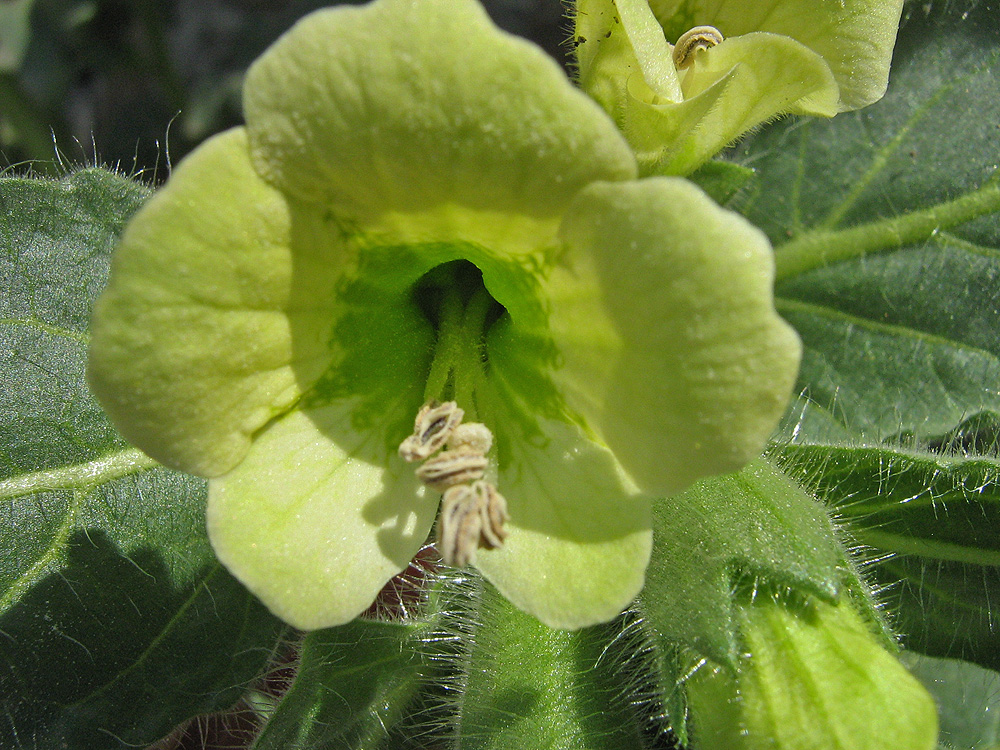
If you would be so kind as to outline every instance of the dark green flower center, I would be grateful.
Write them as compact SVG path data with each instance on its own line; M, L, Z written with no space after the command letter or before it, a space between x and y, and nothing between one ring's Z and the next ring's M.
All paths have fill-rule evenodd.
M433 358L425 387L425 400L456 400L467 409L475 410L475 389L486 376L489 359L486 346L486 335L490 328L507 313L505 308L492 297L485 287L481 270L467 260L456 260L439 265L424 275L414 287L414 301L437 332Z

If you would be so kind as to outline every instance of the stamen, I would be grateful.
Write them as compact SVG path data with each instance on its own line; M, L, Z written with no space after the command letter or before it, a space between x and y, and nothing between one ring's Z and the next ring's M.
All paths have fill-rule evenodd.
M403 441L399 447L399 453L408 463L426 459L445 445L455 428L459 426L465 413L453 400L440 404L432 401L421 408L415 420L414 433Z
M686 32L679 37L673 51L673 59L677 70L685 69L694 65L696 53L700 50L708 49L717 45L725 39L720 31L712 26L704 25L695 27Z
M444 494L438 532L438 545L440 553L445 564L462 567L473 561L481 538L482 518L474 500L474 493L471 487L464 485L450 487Z
M496 549L502 547L507 534L505 523L509 519L506 500L492 484L482 479L489 464L486 454L492 447L493 437L491 431L482 423L461 424L465 412L453 401L439 403L432 401L421 408L415 420L414 433L401 443L398 451L406 461L425 460L415 473L420 480L443 495L438 531L438 547L445 564L461 567L474 561L477 548ZM448 449L437 453L446 444Z
M439 550L446 564L461 567L474 561L477 548L496 549L501 547L507 534L503 523L508 519L505 500L489 482L478 481L470 485L457 485L449 488L444 492L438 538Z
M444 451L438 455L429 459L416 470L417 477L426 484L437 490L442 492L458 484L473 482L482 478L489 462L484 455L468 448Z
M451 449L467 448L484 455L491 449L493 437L491 432L483 423L466 423L460 425L453 430L447 440L447 446Z
M480 547L488 549L496 549L501 548L508 533L503 525L509 518L506 500L496 489L492 484L484 481L477 481L471 487L481 518L481 536L479 542Z

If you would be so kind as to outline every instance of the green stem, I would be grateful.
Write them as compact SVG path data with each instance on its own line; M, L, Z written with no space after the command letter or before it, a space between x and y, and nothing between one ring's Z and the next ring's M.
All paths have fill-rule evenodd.
M477 418L477 407L474 396L476 383L483 366L483 336L487 315L493 302L492 298L484 287L479 287L466 305L462 323L462 335L454 370L455 380L455 397L460 406L466 410L471 419Z
M920 210L839 231L816 231L808 232L776 249L776 281L779 282L811 270L884 250L897 248L927 239L940 231L995 211L1000 211L1000 186L991 181L975 191L953 200Z
M463 307L460 293L454 284L448 284L445 289L440 309L440 317L438 325L438 334L429 375L426 383L424 397L425 403L435 400L446 400L446 390L460 350Z
M424 401L454 399L474 419L476 412L474 393L483 367L483 333L487 316L493 302L492 298L484 288L477 289L467 303L463 303L461 291L457 284L447 284L445 288L440 310L437 341L430 371L425 388Z

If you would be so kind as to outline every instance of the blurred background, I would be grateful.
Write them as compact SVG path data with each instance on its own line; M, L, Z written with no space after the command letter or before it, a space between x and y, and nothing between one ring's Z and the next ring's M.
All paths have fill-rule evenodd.
M299 18L316 8L339 4L328 0L0 0L0 170L57 174L82 165L102 164L158 182L166 178L168 158L174 163L208 136L242 122L240 92L244 71L259 54ZM569 26L561 0L481 0L492 17L503 28L536 41L564 64L570 48L563 43Z

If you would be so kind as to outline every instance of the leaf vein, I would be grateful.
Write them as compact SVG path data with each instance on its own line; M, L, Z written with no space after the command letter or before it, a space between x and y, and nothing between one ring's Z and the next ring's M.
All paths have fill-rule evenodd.
M89 335L83 332L76 331L66 328L49 324L34 318L0 318L0 325L6 325L33 328L52 335L65 338L85 344L89 342Z
M980 565L1000 566L1000 550L987 549L979 547L971 547L925 538L919 538L877 529L852 529L852 534L860 541L875 548L923 558Z
M838 310L830 306L782 297L775 297L776 309L783 314L787 312L795 312L837 320L874 331L905 337L919 342L936 346L943 346L984 357L1000 365L1000 360L991 352L975 346L917 329L895 324L876 321L872 319Z
M106 683L97 688L87 695L71 704L62 707L69 710L82 705L100 696L144 663L158 646L170 633L191 607L201 593L202 589L207 589L209 581L221 571L222 565L216 561L207 571L202 579L193 588L190 594L178 608L174 614L161 630L132 662Z
M11 499L42 491L85 488L105 483L159 465L155 461L137 449L126 449L89 462L33 472L0 480L0 500Z
M14 580L0 599L0 612L5 612L37 578L39 574L48 568L65 548L75 523L84 493L78 491L74 491L66 509L64 517L47 548L36 560L31 566Z

